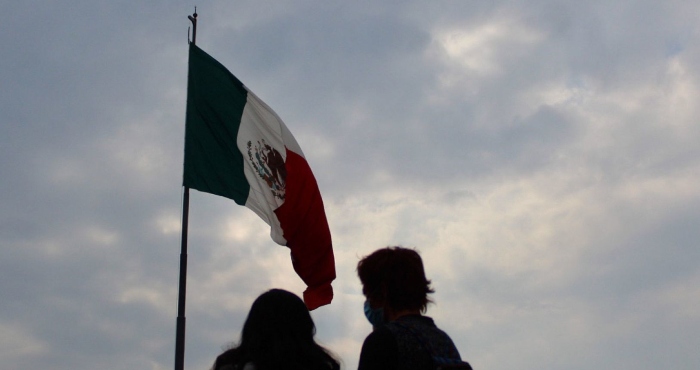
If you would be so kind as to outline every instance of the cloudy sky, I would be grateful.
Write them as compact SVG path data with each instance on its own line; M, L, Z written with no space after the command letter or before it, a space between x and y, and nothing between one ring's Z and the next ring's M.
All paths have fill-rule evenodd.
M700 3L691 0L581 1L200 1L1 1L0 114L0 358L3 369L169 369L173 367L178 274L189 14L199 7L198 45L225 65L283 118L303 148L323 194L337 261L334 302L313 312L319 340L341 358L345 369L356 368L361 343L371 329L362 312L363 297L354 271L359 258L382 246L399 244L419 249L437 292L428 313L452 336L464 358L477 369L700 369L700 107ZM301 294L305 287L291 268L288 251L270 241L268 227L250 211L224 198L192 191L190 207L186 369L207 369L223 348L236 340L253 298L271 287L281 287Z

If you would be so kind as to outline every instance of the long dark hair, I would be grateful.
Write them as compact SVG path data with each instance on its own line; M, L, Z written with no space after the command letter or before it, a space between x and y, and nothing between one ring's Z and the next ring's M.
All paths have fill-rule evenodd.
M330 353L314 341L316 329L307 308L301 299L293 293L279 289L272 289L262 294L254 301L242 330L240 344L218 356L214 365L214 370L221 370L230 366L234 369L242 369L246 363L252 362L257 370L275 370L279 369L302 370L339 370L339 364Z

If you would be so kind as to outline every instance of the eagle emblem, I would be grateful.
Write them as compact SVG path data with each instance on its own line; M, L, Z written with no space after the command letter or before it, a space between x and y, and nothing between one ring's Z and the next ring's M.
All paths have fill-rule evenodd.
M253 145L251 140L247 142L247 152L250 162L258 175L267 185L270 189L274 197L283 201L285 198L285 190L287 173L283 157L276 149L268 144L267 144L264 139L257 141L257 145Z

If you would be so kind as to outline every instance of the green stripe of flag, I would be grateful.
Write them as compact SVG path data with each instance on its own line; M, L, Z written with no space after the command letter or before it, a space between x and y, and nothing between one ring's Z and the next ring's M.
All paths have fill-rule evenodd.
M250 187L243 171L244 159L242 154L238 149L236 143L241 118L247 98L247 91L241 82L221 64L195 45L190 43L187 100L183 186L233 199L238 205L245 205Z

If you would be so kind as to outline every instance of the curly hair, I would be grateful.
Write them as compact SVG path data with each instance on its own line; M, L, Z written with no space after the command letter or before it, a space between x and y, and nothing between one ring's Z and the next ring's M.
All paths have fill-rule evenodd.
M395 310L418 310L425 312L428 304L433 302L427 295L434 292L430 285L431 281L426 278L422 260L417 251L399 246L391 246L376 251L360 260L357 266L357 272L363 286L363 293L370 301L383 302Z

